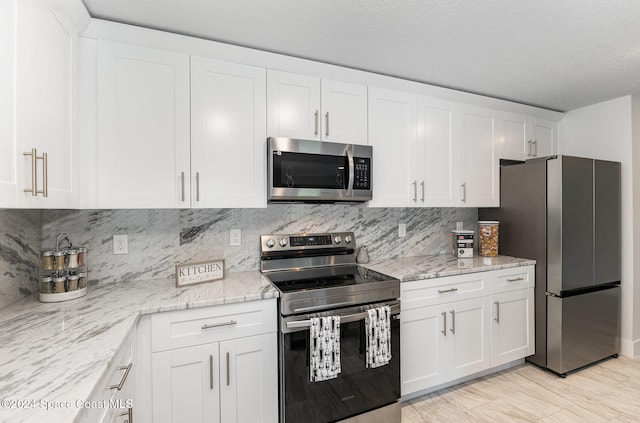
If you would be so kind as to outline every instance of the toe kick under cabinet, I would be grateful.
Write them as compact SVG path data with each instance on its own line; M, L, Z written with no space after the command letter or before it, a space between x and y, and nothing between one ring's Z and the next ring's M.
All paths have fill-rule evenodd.
M170 422L277 422L277 325L275 300L262 300L155 314L151 315L149 321L151 336L150 350L151 362L151 399L152 419L153 423Z
M402 396L425 392L456 383L456 381L523 358L534 353L534 323L533 308L534 266L518 267L401 283L402 312L401 329L401 368Z

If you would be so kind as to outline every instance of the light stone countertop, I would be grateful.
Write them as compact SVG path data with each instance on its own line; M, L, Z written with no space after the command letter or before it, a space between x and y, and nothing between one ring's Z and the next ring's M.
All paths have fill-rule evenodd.
M70 422L82 411L75 406L76 400L87 400L109 365L119 347L133 328L141 315L153 313L272 298L277 298L278 292L258 271L229 273L222 280L181 288L175 288L175 280L143 281L89 285L87 295L78 299L57 303L40 303L34 295L0 310L0 400L35 401L36 407L19 409L0 407L0 422ZM40 401L52 402L71 401L71 408L42 409L47 404Z
M82 411L74 406L76 400L87 400L110 364L118 348L133 328L141 315L278 297L278 292L258 271L230 273L223 280L177 289L173 280L126 282L91 285L85 297L61 303L40 303L35 295L0 310L0 400L34 401L37 407L20 409L0 407L0 422L39 422L43 421L70 422ZM458 259L448 255L432 255L374 261L363 266L397 278L402 282L522 266L533 265L536 261L504 256L490 258L482 257ZM45 411L43 401L50 403L71 401L71 408L53 408Z
M430 255L373 261L363 266L370 269L396 278L403 282L449 276L523 266L535 265L535 260L525 259L507 256L488 257L456 258L448 254L442 255Z

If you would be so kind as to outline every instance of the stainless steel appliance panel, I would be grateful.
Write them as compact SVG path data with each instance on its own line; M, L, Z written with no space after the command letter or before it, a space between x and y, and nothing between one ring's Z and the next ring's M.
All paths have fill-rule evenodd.
M547 175L546 160L537 160L521 164L501 167L501 208L479 209L479 219L500 220L500 237L499 250L500 254L536 260L535 286L542 289L535 289L535 336L536 354L528 358L530 361L542 366L546 365L546 285L547 247L546 242L547 226L547 196L546 181Z
M594 245L593 236L594 230L593 207L593 160L568 156L560 156L547 162L548 224L548 260L547 291L560 296L563 292L594 286L594 274L593 253Z
M559 374L563 374L608 357L618 354L620 342L620 296L621 290L618 285L607 289L599 290L562 298L547 296L547 306L548 310L547 321L548 340L547 345L547 368Z
M594 162L595 192L594 210L595 216L595 285L621 281L621 192L620 188L621 166L619 162L597 160Z

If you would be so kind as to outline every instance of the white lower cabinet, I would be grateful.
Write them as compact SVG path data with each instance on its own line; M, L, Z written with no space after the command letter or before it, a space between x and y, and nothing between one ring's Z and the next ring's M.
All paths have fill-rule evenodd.
M136 338L136 330L134 329L121 345L111 362L104 376L92 393L91 397L87 399L79 414L74 421L90 423L122 423L134 421L134 408L136 404L136 368L139 363L137 359Z
M154 423L165 422L278 422L277 341L274 299L240 304L233 304L154 315L151 319L152 344L151 363L152 387L152 418Z
M402 396L428 390L525 357L534 353L533 288L533 266L522 267L401 283L402 297L401 350L401 372Z

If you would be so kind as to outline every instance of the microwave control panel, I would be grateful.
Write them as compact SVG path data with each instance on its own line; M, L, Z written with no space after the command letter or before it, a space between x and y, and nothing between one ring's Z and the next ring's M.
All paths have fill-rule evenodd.
M370 158L364 158L354 157L354 164L355 168L354 175L354 180L353 189L367 190L371 189L370 185L371 181L371 168L370 164L371 160Z

